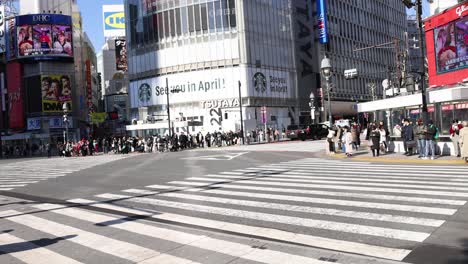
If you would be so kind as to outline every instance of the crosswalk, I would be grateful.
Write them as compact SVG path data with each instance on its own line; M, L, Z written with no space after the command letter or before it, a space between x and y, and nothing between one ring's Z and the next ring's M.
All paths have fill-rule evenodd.
M263 144L240 145L223 147L221 148L210 148L200 149L203 151L257 151L280 152L312 152L325 151L326 147L326 143L324 140L306 141L302 141L288 141Z
M31 184L37 183L51 179L62 177L75 172L116 161L129 157L122 155L101 155L99 156L94 156L70 158L35 159L9 163L0 164L0 191L10 191L16 188L25 187Z
M32 204L21 209L0 211L0 221L3 229L15 231L0 233L0 251L7 252L4 257L11 257L26 263L32 263L42 256L47 256L48 263L89 263L88 259L73 254L65 248L86 248L91 256L99 256L101 263L318 263L401 263L415 248L426 240L468 201L468 172L464 166L429 166L377 164L309 158L305 159L221 172L200 177L189 176L182 180L121 190L117 192L97 194L93 197L70 199L64 204ZM40 238L47 236L65 245L53 248L38 247L23 236L22 229L34 230ZM14 243L30 250L15 250L7 245ZM297 250L297 246L304 247L308 250Z

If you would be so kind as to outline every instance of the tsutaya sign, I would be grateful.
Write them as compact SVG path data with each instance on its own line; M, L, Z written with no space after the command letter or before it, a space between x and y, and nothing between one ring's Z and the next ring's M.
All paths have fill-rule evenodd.
M224 108L228 108L239 107L240 105L239 99L235 98L233 99L224 99L205 101L201 102L201 105L203 109L207 109Z
M221 108L239 106L238 99L225 99L227 98L239 98L238 81L241 81L242 97L283 98L291 99L294 95L293 90L290 86L291 81L288 72L275 71L242 67L227 68L199 71L168 75L163 77L157 77L131 82L130 87L131 108L145 107L155 105L163 105L167 104L167 98L169 93L169 104L196 102L201 103L200 107L208 109L221 105ZM167 87L166 79L167 78L169 87Z

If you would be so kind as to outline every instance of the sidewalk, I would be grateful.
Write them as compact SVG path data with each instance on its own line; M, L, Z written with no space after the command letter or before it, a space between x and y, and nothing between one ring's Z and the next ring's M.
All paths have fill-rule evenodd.
M340 152L329 157L339 159L344 159L352 161L374 162L389 163L416 164L424 164L447 165L467 165L464 160L460 158L452 156L436 156L434 160L427 160L419 159L417 154L410 156L406 156L401 153L389 153L383 154L381 153L379 157L373 157L370 149L366 146L361 146L359 150L353 152L353 156L349 158L343 153Z

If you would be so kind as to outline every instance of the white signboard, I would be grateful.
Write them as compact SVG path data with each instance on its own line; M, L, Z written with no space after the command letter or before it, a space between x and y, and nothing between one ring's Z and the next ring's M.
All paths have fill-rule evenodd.
M131 108L145 107L155 105L166 105L169 91L169 104L193 102L208 102L203 108L209 108L214 102L227 106L222 108L237 107L239 102L232 102L228 100L220 101L218 100L238 98L238 81L241 80L242 97L277 98L293 98L294 92L288 72L284 72L242 67L228 68L198 71L168 75L167 77L157 77L131 82L130 87ZM168 79L169 90L166 87L166 78Z
M5 7L6 6L2 5L0 7L0 54L6 52L6 28L5 11Z
M125 20L124 5L103 5L103 21L104 37L125 37Z

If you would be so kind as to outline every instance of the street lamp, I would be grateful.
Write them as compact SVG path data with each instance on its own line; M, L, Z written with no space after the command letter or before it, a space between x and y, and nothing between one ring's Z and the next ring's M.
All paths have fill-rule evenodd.
M63 122L65 126L64 135L64 145L68 144L67 143L68 135L68 122L69 124L68 115L68 111L69 111L67 103L63 103L62 107L64 115L63 116Z
M331 127L332 126L332 122L331 101L330 96L331 98L330 91L330 78L332 74L332 68L330 60L325 56L322 60L321 63L321 71L322 75L326 80L326 86L328 99L327 106L329 126Z
M315 96L313 92L311 92L310 95L310 99L309 104L311 111L311 123L315 123L315 104L314 106L315 100Z

